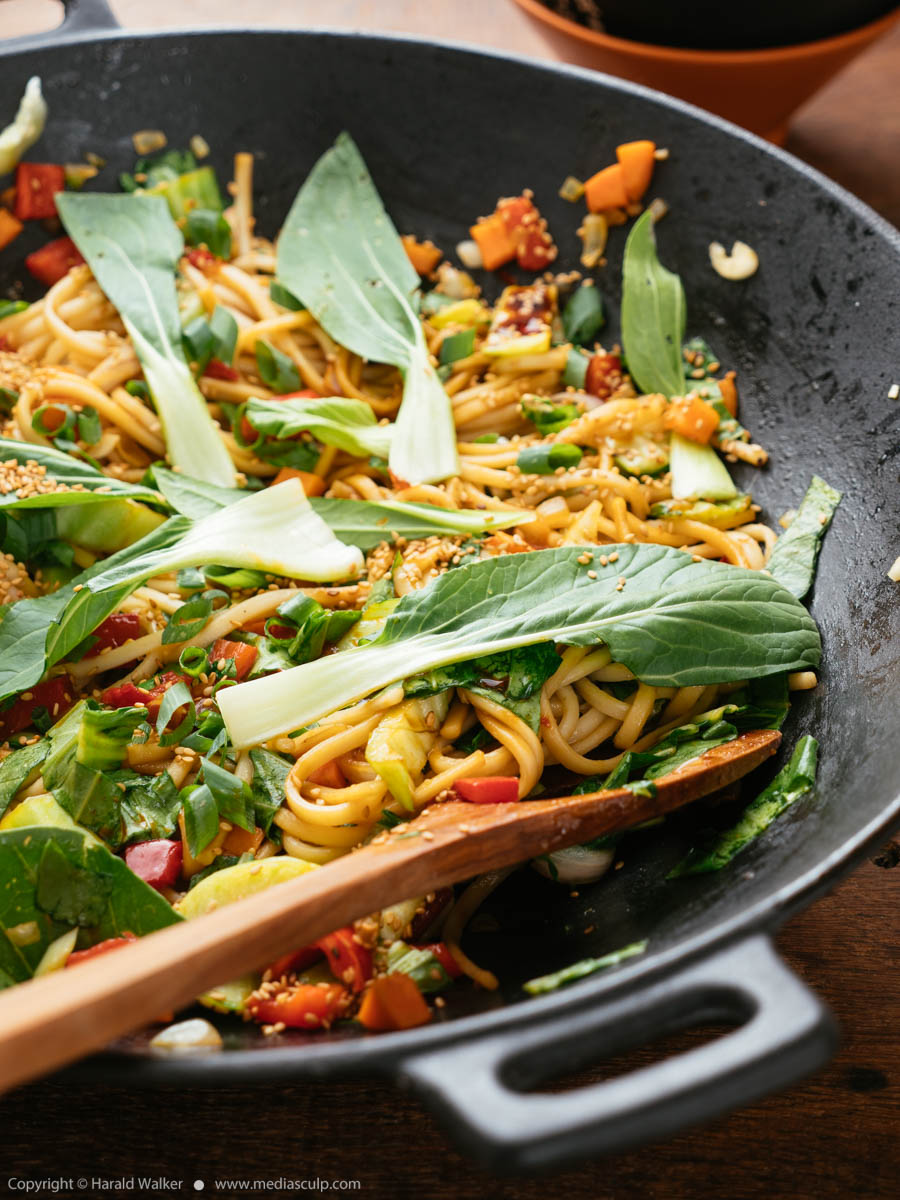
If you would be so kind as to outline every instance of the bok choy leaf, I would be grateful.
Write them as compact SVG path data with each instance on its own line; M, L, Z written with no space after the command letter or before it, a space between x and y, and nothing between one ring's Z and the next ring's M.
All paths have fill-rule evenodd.
M604 548L607 566L598 558L585 562L584 547L572 546L482 560L446 573L421 590L406 595L390 615L380 636L369 644L225 690L219 694L220 710L236 746L257 744L288 729L303 726L386 685L443 665L546 641L577 645L605 644L640 679L657 686L678 686L742 680L817 666L822 648L816 625L798 600L772 578L755 571L690 559L682 551L651 545L625 544ZM618 556L608 563L608 551Z
M341 540L367 551L384 542L399 537L409 540L442 534L471 536L530 522L535 518L534 510L499 509L495 510L460 510L432 505L387 500L378 502L315 497L310 501L314 510Z
M799 598L805 596L812 584L821 543L842 495L818 476L814 476L792 523L779 538L771 552L767 565L769 573Z
M247 421L259 434L285 441L306 430L320 441L354 455L389 458L395 426L379 424L370 406L363 401L341 397L317 398L298 398L280 401L268 401L257 398L250 398L244 411Z
M163 427L169 460L176 467L197 478L222 486L234 486L237 473L185 359L174 276L184 241L163 197L147 194L123 195L63 193L57 196L57 208L64 225L85 258L102 290L118 310L138 356Z
M621 309L622 336L628 370L640 389L646 393L661 393L669 397L684 394L685 386L684 362L682 351L686 321L686 303L684 290L680 277L663 267L657 255L652 213L648 209L634 224L627 239L623 265L623 293Z
M395 476L411 484L437 481L458 473L458 463L451 403L431 364L413 298L419 281L355 144L347 133L342 133L313 169L296 198L278 240L277 277L309 309L332 338L368 360L396 365L404 375L404 391L390 452L389 465Z
M114 497L126 497L147 503L164 506L163 496L152 489L139 484L132 484L104 474L89 464L55 448L0 437L0 462L6 463L13 460L23 466L32 462L44 470L44 478L48 484L58 484L56 489L45 491L26 489L28 495L20 496L16 490L0 494L0 507L7 508L58 507L76 504L107 501Z
M342 544L311 508L299 479L290 479L256 493L194 522L177 542L110 568L91 578L86 585L94 594L119 585L132 585L161 572L210 564L259 570L289 577L332 582L359 574L364 562L358 549Z

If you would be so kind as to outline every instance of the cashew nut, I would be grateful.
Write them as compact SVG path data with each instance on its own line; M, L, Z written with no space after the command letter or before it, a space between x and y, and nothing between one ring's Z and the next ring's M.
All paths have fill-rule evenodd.
M750 277L757 271L759 264L758 256L752 247L741 241L735 241L729 254L721 243L714 242L709 245L709 256L712 267L722 277L731 280L742 280Z

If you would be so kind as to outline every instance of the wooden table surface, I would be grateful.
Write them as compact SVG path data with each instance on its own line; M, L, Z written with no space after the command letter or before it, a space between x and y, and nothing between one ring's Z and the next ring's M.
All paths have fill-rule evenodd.
M896 978L900 848L895 842L869 860L831 894L786 926L778 942L785 959L830 1005L842 1028L842 1046L831 1065L787 1092L657 1145L540 1179L496 1179L461 1159L415 1100L378 1081L250 1091L126 1093L108 1089L80 1089L77 1095L49 1081L0 1100L0 1127L4 1132L0 1186L12 1179L76 1177L71 1194L106 1194L99 1184L77 1190L78 1175L113 1180L154 1173L185 1181L182 1195L199 1178L213 1191L217 1180L360 1180L360 1195L376 1197L541 1197L549 1192L592 1199L721 1197L730 1200L843 1200L897 1195L899 1156L900 996ZM363 29L419 33L553 58L541 34L509 0L280 0L250 7L245 0L112 0L121 24L136 28L232 24ZM900 26L839 76L795 117L787 148L854 191L894 223L900 225ZM0 35L9 36L53 25L58 6L48 0L6 0L0 7Z

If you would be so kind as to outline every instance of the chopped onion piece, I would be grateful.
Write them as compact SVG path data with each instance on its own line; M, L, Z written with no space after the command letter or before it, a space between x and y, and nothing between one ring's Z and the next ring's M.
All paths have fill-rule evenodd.
M473 240L465 240L457 244L456 251L458 257L465 267L469 269L479 269L484 266L481 251L477 243Z
M456 300L476 298L480 295L480 289L468 274L459 270L445 261L439 265L437 272L438 282L437 287L440 292Z
M156 1050L172 1054L186 1054L223 1049L222 1039L218 1031L208 1020L195 1018L173 1024L165 1028L152 1039L150 1045Z
M539 873L562 884L583 884L596 881L606 873L614 858L614 852L611 848L599 849L592 849L586 846L575 845L534 860L532 864Z

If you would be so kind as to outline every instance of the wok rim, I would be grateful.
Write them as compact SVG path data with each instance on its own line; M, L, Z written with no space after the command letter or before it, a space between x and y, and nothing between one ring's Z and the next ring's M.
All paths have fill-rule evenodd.
M757 932L774 933L793 915L812 904L859 864L868 848L900 826L900 786L891 802L847 841L814 866L742 912L647 958L638 957L608 973L590 977L558 992L505 1004L500 1008L402 1032L353 1037L328 1043L260 1047L180 1060L110 1049L68 1068L55 1077L119 1085L210 1087L368 1074L398 1074L405 1060L460 1042L534 1024L654 982ZM900 231L852 192L789 152L715 114L660 91L598 71L562 62L536 60L524 55L453 40L322 27L313 28L222 26L130 30L122 27L66 32L63 25L48 33L0 43L0 61L27 54L118 40L140 42L176 37L180 39L287 37L294 39L328 38L400 48L412 45L461 56L511 63L531 71L575 78L610 92L639 97L684 115L697 124L717 130L799 174L871 228L900 262Z

